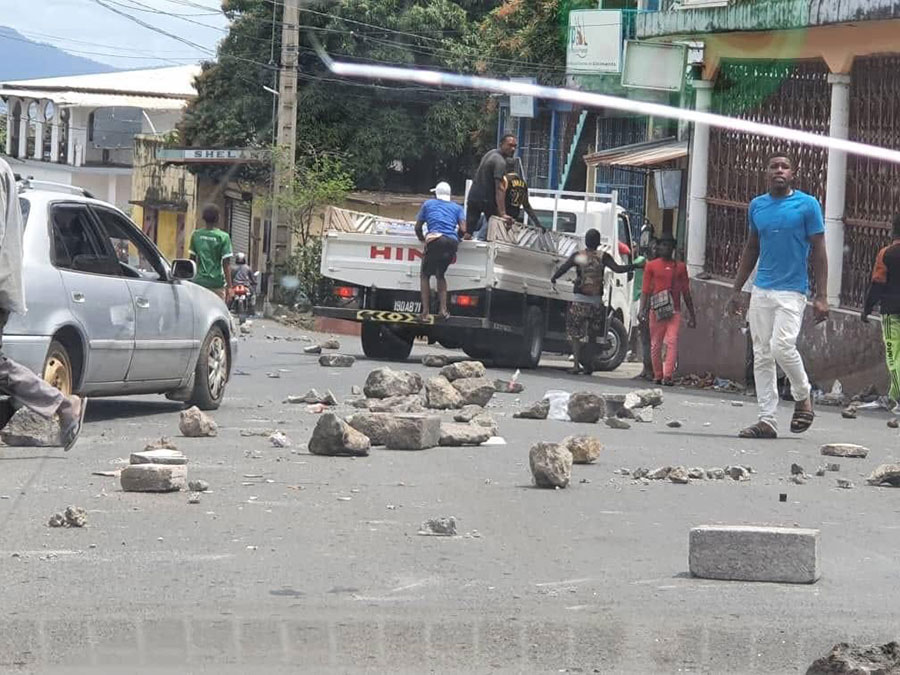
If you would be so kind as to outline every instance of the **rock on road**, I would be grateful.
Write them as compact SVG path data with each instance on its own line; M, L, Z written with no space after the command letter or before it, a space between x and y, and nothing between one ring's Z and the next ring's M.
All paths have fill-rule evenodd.
M305 447L319 415L284 400L312 389L335 392L341 417L356 411L343 403L379 364L365 359L355 338L342 337L342 353L357 357L351 368L323 368L301 341L265 339L302 333L260 320L243 340L239 362L221 409L211 414L219 426L216 438L186 438L177 434L180 406L157 396L92 400L83 439L69 455L56 449L0 447L0 573L4 581L0 671L33 672L558 672L799 672L840 641L885 642L895 637L897 491L865 485L864 477L880 464L897 462L896 435L876 416L843 421L839 412L820 410L811 432L770 442L738 440L735 430L753 421L754 406L734 407L721 394L669 389L652 422L623 430L593 425L511 418L551 389L623 393L637 388L619 373L588 378L567 375L562 360L519 376L525 392L494 395L487 410L496 420L507 445L433 448L416 453L373 448L368 458L310 456ZM815 585L802 586L699 580L688 575L688 531L702 524L763 524L819 528L822 542L822 577ZM188 480L206 480L211 488L190 501L188 493L122 493L117 478L91 474L123 467L130 454L167 435L188 458ZM573 466L571 484L561 491L532 487L528 451L537 440L558 443L571 435L596 435L604 446L594 464ZM753 466L752 480L653 481L646 484L619 473L621 467L724 467ZM791 484L791 463L815 468L821 444L852 441L872 449L867 459L842 458L840 472ZM72 504L86 508L88 527L50 529L46 518ZM456 537L419 536L423 521L454 516ZM418 361L425 352L456 353L416 346L404 368L432 378L439 373ZM290 447L274 448L267 437L277 429L294 441ZM837 490L835 478L853 479L858 489ZM488 367L487 378L510 378L510 372ZM780 411L785 432L790 412Z

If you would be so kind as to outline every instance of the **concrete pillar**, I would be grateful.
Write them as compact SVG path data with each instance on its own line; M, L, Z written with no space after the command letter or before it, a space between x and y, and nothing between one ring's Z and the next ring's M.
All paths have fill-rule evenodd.
M44 122L42 118L38 118L34 123L35 131L35 142L33 152L33 159L37 160L41 160L43 155L43 146Z
M50 161L54 163L59 163L59 148L60 126L60 110L59 106L54 105L54 111L51 129L51 138Z
M690 276L696 276L704 271L707 235L707 195L710 129L708 125L695 123L691 152L690 171L690 196L688 208L687 247L686 262ZM699 111L709 111L711 106L713 82L698 80L693 83L696 93L695 109Z
M844 239L844 219L846 188L846 152L831 149L828 155L826 193L826 198L824 210L826 247L829 271L827 286L827 298L830 305L839 306L842 282ZM847 139L849 134L850 103L850 74L830 73L827 78L831 86L830 137Z
M13 156L12 139L14 135L11 126L13 122L13 114L15 110L18 99L10 97L8 101L7 118L7 132L5 142L5 149L4 151L7 156Z
M107 202L111 204L116 205L118 196L117 191L117 176L112 173L108 175L107 186Z
M26 99L22 100L21 114L19 124L19 145L16 156L23 159L27 158L27 146L29 119L28 118L28 106L31 102Z

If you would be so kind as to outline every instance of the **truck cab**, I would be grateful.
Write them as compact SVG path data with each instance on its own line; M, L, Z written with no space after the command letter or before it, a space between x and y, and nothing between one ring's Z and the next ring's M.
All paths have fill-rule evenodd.
M608 200L601 200L591 193L529 189L529 201L544 228L554 231L577 236L582 240L589 229L597 229L601 234L604 247L619 264L630 264L636 256L628 214L622 207ZM615 313L629 331L632 323L634 271L624 275L610 273L613 290L612 303ZM615 208L615 235L611 231L610 211Z

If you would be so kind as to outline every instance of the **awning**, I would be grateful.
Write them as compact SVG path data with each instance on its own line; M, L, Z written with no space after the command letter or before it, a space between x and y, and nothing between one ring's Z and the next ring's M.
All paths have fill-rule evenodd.
M59 107L86 107L90 108L113 107L132 107L147 110L170 111L180 111L188 104L188 99L124 95L81 92L53 92L36 89L27 90L4 87L0 84L0 97L6 98L11 97L40 100L51 100Z
M688 142L671 138L658 141L653 141L628 145L592 153L584 157L587 166L596 166L600 165L611 166L641 167L654 166L688 156Z

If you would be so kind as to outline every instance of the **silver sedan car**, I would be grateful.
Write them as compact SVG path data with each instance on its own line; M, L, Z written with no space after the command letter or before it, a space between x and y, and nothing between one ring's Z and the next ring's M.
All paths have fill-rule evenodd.
M11 315L3 336L3 353L39 373L63 392L97 396L158 393L208 409L216 409L222 401L237 349L237 335L226 304L212 292L190 282L196 267L191 260L176 260L170 264L141 230L116 208L75 189L25 183L18 191L25 221L24 242L24 269L27 315Z

